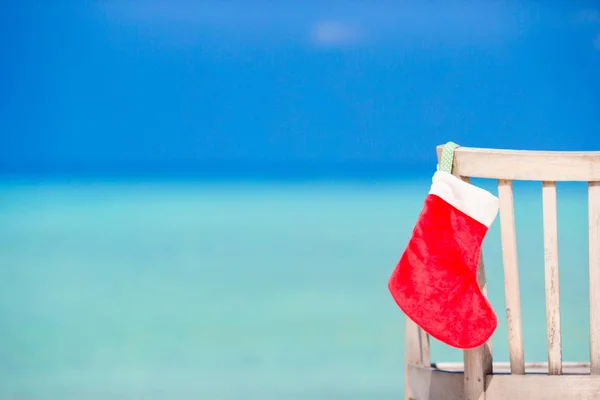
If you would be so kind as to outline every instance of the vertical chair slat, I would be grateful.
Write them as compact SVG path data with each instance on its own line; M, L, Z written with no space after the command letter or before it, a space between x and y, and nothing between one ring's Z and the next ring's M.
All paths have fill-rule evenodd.
M405 399L407 400L413 397L410 386L408 373L410 364L417 364L429 366L431 365L430 358L429 339L422 329L407 316L405 318L405 344L404 348L405 354Z
M430 366L431 364L430 351L430 340L429 336L423 329L419 329L420 338L421 360L422 364L426 366Z
M485 388L486 376L493 373L492 345L491 338L484 344L476 348L464 351L464 391L466 400L485 400ZM477 276L479 285L483 294L487 299L487 290L483 258L482 252L479 259Z
M558 375L562 374L562 357L561 336L559 290L558 253L557 205L556 194L556 182L542 182L543 223L544 233L544 250L546 313L547 336L548 346L548 373L551 375Z
M476 348L464 351L464 391L466 400L481 400L485 399L485 377L493 372L492 361L492 344L490 339L484 344ZM480 253L477 272L477 278L478 284L482 291L483 295L487 298L487 289L484 264L483 259L483 253ZM460 177L463 181L468 182L470 181L468 177Z
M409 365L415 363L420 363L421 357L419 330L419 327L411 320L407 317L405 317L405 343L404 347L405 359L405 400L413 398L409 381Z
M591 374L600 375L600 182L590 182L588 185L588 199L589 245L589 272L590 324L590 354Z
M525 373L520 298L516 240L516 236L514 216L514 205L512 185L512 181L508 180L498 180L498 189L502 251L504 270L507 323L508 332L511 373L521 375Z

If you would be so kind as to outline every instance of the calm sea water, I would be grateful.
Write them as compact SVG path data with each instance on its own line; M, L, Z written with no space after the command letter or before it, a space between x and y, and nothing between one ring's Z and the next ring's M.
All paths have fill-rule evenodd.
M408 239L430 183L428 179L375 184L325 183L268 184L120 183L6 183L0 189L0 399L386 399L399 398L403 392L403 316L387 292L387 280ZM559 242L564 360L588 360L587 257L587 201L585 185L559 185ZM516 184L515 191L525 352L527 361L546 360L542 219L540 187L533 184ZM501 323L492 340L495 360L508 360L498 219L486 238L484 247L490 299ZM460 361L463 353L433 341L433 361ZM493 181L474 182L495 192Z

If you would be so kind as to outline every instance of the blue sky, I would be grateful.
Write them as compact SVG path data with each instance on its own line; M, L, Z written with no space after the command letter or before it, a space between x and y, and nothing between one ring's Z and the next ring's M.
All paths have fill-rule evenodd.
M600 3L578 1L544 2L460 1L256 1L72 1L38 2L4 0L0 17L0 167L5 171L69 169L188 168L208 163L231 166L270 162L297 163L389 163L426 164L434 161L433 146L451 139L466 146L537 149L600 150Z

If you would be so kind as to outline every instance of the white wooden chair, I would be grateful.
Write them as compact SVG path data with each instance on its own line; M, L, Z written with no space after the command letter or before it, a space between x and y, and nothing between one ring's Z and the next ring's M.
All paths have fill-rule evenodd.
M504 273L504 280L510 363L492 363L491 340L478 348L464 351L464 363L430 363L429 336L406 317L405 368L406 399L426 400L483 399L489 400L578 399L584 400L600 399L600 152L560 152L500 150L459 147L455 152L453 173L467 182L470 177L498 179L499 215ZM589 244L590 362L568 363L562 361L559 296L556 189L556 181L588 181ZM542 181L542 186L547 340L548 344L548 362L524 363L524 357L512 184L513 180ZM483 292L487 296L483 258L483 254L479 260L478 280ZM438 160L443 146L437 146Z

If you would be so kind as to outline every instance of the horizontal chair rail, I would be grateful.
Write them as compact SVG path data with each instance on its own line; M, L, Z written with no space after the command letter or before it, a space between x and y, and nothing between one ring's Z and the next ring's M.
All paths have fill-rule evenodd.
M529 400L533 399L556 400L568 399L593 400L600 398L600 376L572 374L558 375L534 374L517 375L506 373L508 374L490 374L485 377L485 400ZM445 371L412 364L408 366L409 383L411 388L412 398L416 400L431 400L435 399L452 400L464 399L463 372ZM567 368L564 373L568 373Z
M565 370L566 375L574 373L581 374L590 374L590 362L562 362L562 366ZM464 368L464 364L460 362L440 362L431 364L432 368L444 371L455 372L461 372ZM524 364L526 373L547 373L549 369L549 362L529 362ZM493 365L494 373L510 373L510 362L494 362Z
M503 180L561 181L573 181L600 182L600 152L565 152L514 150L501 150L460 147L455 150L454 157L453 171L456 175L478 178L487 178ZM437 146L438 158L441 153L443 146Z

